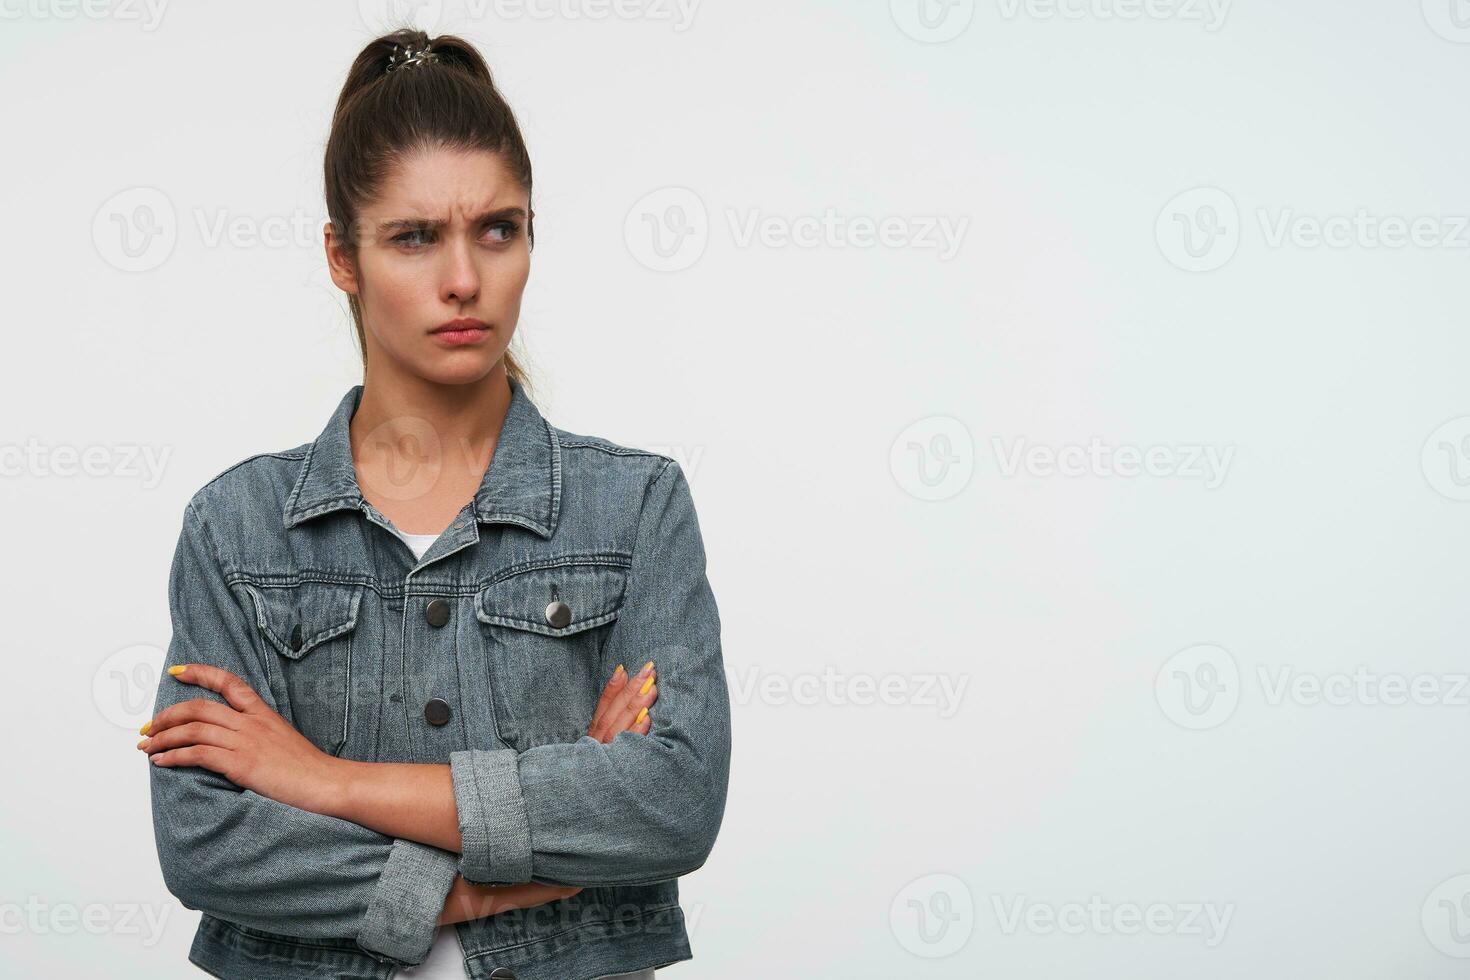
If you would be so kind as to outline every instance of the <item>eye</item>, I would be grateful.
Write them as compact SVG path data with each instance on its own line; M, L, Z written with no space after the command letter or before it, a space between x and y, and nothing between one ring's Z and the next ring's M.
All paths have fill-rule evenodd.
M487 229L493 233L498 231L501 237L496 238L496 241L502 243L514 240L520 229L519 223L512 221L501 221L490 224Z
M390 240L395 244L406 245L413 247L428 243L429 239L433 232L427 228L416 228L401 233Z

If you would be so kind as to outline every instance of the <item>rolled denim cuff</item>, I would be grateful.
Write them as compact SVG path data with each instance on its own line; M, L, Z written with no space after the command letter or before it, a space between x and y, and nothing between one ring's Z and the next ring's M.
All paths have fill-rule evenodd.
M519 780L516 751L511 749L451 751L449 758L461 840L460 874L468 881L478 884L515 884L529 881L531 877L531 844L527 811Z
M368 907L364 922L355 942L365 950L400 967L415 966L425 959L434 940L440 915L457 873L457 860L453 852L401 838L395 840Z

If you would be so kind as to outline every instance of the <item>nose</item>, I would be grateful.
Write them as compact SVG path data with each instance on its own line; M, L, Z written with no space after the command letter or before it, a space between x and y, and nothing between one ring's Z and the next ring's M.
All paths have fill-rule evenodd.
M440 283L441 299L446 302L468 303L477 297L480 284L480 277L470 245L461 239L442 251L444 265L441 271Z

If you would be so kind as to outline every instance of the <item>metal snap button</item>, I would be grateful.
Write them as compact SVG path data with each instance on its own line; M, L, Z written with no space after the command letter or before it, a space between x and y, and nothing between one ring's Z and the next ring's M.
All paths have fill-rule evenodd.
M571 611L568 605L559 599L548 604L545 610L545 618L548 624L557 629L566 627L571 621Z
M450 619L450 607L448 602L440 597L428 602L425 612L428 623L435 628L443 627Z
M429 724L436 726L442 726L450 720L452 711L448 702L440 698L432 698L425 704L424 715Z
M299 651L304 644L301 624L293 624L289 640L289 646L293 652Z

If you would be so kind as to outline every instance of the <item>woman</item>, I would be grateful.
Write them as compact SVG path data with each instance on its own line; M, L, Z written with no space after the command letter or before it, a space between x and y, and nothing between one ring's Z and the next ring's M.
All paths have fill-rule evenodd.
M463 40L403 30L372 41L355 60L338 103L326 152L327 256L334 281L347 293L364 359L364 383L348 390L317 440L291 450L250 456L198 490L186 508L169 584L173 634L147 738L156 843L166 886L187 907L204 913L188 958L207 972L225 978L444 976L549 980L652 976L654 968L691 958L676 879L704 864L723 818L730 754L729 708L716 611L687 480L674 459L550 426L530 399L523 372L508 351L529 271L531 166L518 127L479 54Z

